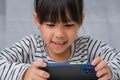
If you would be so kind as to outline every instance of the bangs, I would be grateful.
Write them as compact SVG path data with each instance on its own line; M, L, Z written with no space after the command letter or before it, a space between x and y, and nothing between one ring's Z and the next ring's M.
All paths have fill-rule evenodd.
M39 21L42 25L43 22L50 22L55 23L59 22L66 23L70 21L71 20L75 21L77 23L81 23L82 21L83 4L82 0L51 0L53 1L49 0L36 0L36 9L35 7L36 11L37 15L38 15Z

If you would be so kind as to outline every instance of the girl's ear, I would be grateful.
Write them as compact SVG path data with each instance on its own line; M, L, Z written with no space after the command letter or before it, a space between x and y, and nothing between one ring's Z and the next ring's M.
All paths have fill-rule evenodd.
M36 24L38 28L40 27L40 23L36 12L34 12L33 15L35 24Z

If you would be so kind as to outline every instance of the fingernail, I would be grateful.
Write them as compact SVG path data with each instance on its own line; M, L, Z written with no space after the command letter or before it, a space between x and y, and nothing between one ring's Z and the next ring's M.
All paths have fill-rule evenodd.
M47 66L47 65L44 61L43 64L44 67Z

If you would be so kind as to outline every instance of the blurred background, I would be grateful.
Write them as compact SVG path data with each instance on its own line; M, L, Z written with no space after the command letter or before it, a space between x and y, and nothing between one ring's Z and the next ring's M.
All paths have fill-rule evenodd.
M79 35L91 35L93 38L101 40L106 43L113 47L119 49L120 51L120 8L120 0L84 0L84 4L85 4L84 8L85 16L84 23L82 27L79 31ZM34 9L33 4L34 0L0 0L0 50L5 47L9 47L10 46L16 42L17 42L26 36L30 34L39 33L39 31L34 23L33 18L33 14L32 16Z

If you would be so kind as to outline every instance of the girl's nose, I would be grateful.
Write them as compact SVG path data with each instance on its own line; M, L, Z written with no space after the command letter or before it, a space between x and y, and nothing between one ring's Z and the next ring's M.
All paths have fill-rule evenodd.
M65 37L65 34L64 29L58 28L56 31L55 36L56 38L60 38L60 39Z

